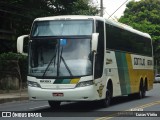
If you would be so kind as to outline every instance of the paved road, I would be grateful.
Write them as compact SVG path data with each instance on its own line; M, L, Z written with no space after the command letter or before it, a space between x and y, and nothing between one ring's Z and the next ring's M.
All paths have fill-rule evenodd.
M55 111L51 109L46 101L40 101L36 102L30 101L14 102L1 104L0 107L0 111L13 111L23 112L25 111L38 113L42 113L43 117L43 113L52 116L56 116L54 117L30 118L32 120L36 119L37 120L51 120L49 119L56 120L64 120L62 119L69 120L106 120L111 119L116 120L114 119L123 120L130 120L145 119L151 120L149 119L157 120L160 118L156 117L116 117L116 113L120 111L140 110L146 111L150 113L154 113L154 111L160 111L160 83L156 83L158 84L154 84L154 89L150 91L147 92L146 98L137 100L138 99L129 99L127 96L119 97L114 98L110 107L106 108L100 108L97 103L93 102L87 103L81 102L83 103L63 103L61 107L58 111L55 112ZM16 120L18 119L16 118L11 118ZM12 119L10 118L4 118L7 119ZM29 120L29 118L24 119ZM124 111L123 114L125 113ZM0 120L2 119L1 117Z

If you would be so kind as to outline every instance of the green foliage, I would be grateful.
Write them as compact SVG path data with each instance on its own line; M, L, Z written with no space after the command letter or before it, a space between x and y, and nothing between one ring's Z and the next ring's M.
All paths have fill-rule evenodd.
M38 17L42 17L60 15L82 15L94 15L98 13L98 11L96 7L89 4L90 2L90 0L3 0L1 1L7 8L8 6L7 10L12 14L10 16L13 22L13 28L15 28L16 34L17 36L15 37L25 34L29 34L30 28L34 19ZM13 10L13 11L10 10L14 9Z
M88 0L56 0L58 1L54 0L47 0L48 2L48 6L52 7L51 8L50 10L51 10L52 15L94 15L98 13L98 11L96 7L95 6L91 6L89 3L91 2Z
M19 79L20 79L20 77L18 71L19 70L18 67L19 65L22 81L24 83L26 83L27 75L27 56L22 55L20 54L9 52L10 53L6 53L0 54L0 75L1 73L0 79L2 79L9 75L16 77Z
M97 8L94 6L92 6L88 4L90 2L87 0L77 0L77 2L74 2L72 6L73 6L72 9L72 10L71 14L76 15L95 15L99 12Z
M16 52L16 39L17 37L25 34L29 34L32 23L35 18L40 17L52 16L61 15L94 15L98 13L98 11L96 7L91 5L90 2L90 0L1 0L0 3L0 10L4 11L7 11L3 13L5 14L4 19L2 16L3 21L10 21L10 23L4 26L5 28L3 29L7 30L10 29L6 27L12 26L11 28L14 33L15 33L13 38L12 41L14 41L14 45L12 45L14 50L9 50L11 51ZM9 43L10 42L6 42L4 43L7 49L12 47L11 46ZM4 49L3 52L8 51L8 50ZM13 44L13 42L10 43ZM2 53L1 50L0 53Z
M130 2L129 2L123 16L119 19L119 22L121 22L131 26L134 28L139 30L150 34L153 40L153 44L154 50L155 59L160 61L160 0L142 0L138 2L135 2L134 0Z
M21 60L26 59L26 56L16 53L8 52L10 53L6 53L0 54L0 60Z

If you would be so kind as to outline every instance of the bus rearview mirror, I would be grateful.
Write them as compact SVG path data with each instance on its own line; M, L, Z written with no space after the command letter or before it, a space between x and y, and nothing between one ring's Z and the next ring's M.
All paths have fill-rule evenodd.
M98 39L99 33L93 33L92 36L92 51L95 51L96 53L98 44Z
M26 53L25 53L24 48L25 50L24 45L25 39L27 39L28 38L29 40L29 35L23 35L17 38L17 52L23 54L28 54Z

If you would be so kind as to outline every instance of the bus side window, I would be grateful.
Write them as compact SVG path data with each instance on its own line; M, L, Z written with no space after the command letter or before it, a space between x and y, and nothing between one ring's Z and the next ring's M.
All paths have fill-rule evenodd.
M96 33L99 33L99 37L98 42L97 52L95 64L95 79L98 78L100 78L101 77L103 73L103 69L104 55L104 22L100 21L96 21Z

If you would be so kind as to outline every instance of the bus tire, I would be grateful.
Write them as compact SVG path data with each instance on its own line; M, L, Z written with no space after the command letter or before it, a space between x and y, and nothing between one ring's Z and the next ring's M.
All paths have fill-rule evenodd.
M59 101L48 101L50 107L54 109L59 109L60 107L61 102Z
M101 100L101 104L103 108L105 108L109 106L111 102L111 93L109 89L106 90L106 95L105 99Z
M147 87L147 80L146 78L144 85L144 93L143 97L147 96L146 95L146 92L148 88Z
M145 84L144 86L142 81L140 84L139 91L140 92L136 94L138 99L140 99L144 98L146 93L146 91L145 87L146 89Z
M142 91L143 90L142 94L142 98L145 98L146 94L146 85L144 83L143 87Z

